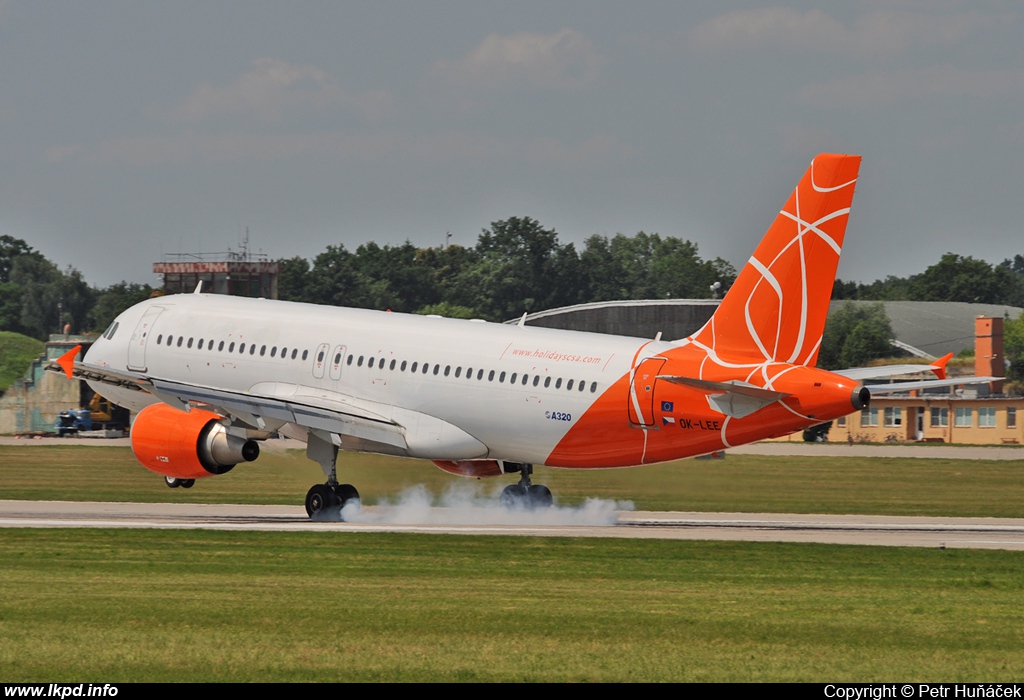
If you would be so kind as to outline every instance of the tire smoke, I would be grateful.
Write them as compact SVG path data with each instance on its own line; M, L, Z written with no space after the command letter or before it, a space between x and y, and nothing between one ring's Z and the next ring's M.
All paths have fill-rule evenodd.
M357 503L346 504L341 513L343 521L355 523L378 523L412 525L560 525L583 526L615 526L618 521L616 511L633 511L635 507L632 501L624 501L590 498L580 505L566 506L554 505L548 508L506 507L499 502L500 490L487 494L474 484L455 484L437 497L420 484L402 491L394 501L385 500L372 507L364 507Z

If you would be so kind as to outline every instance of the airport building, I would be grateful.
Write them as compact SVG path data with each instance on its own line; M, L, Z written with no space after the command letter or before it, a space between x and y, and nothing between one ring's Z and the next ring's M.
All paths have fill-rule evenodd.
M920 397L882 396L874 397L869 408L836 420L828 434L829 442L933 442L994 445L1005 444L1024 444L1024 426L1019 418L1024 419L1024 400L1020 397L968 397L952 395L947 397L925 396ZM797 434L787 439L801 440L802 436Z

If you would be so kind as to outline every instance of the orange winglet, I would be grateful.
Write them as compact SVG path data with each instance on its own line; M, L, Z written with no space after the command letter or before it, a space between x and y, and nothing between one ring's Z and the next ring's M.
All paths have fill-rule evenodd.
M66 353L56 360L56 362L65 372L68 378L72 380L75 359L81 350L81 345L77 345Z
M955 354L951 352L934 362L929 368L936 374L939 379L946 379L946 366L949 361Z

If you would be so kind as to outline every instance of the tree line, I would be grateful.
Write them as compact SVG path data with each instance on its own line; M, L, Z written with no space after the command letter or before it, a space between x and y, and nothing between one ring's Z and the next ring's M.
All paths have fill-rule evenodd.
M280 299L338 305L501 321L529 312L593 301L656 298L709 298L712 294L711 287L716 281L728 289L737 275L732 265L721 258L703 261L694 242L642 232L635 235L590 236L579 252L573 243L560 243L556 232L529 218L509 218L482 231L474 247L417 248L408 242L398 246L364 243L351 252L343 246L330 246L311 261L298 257L282 260L278 289Z
M89 285L77 269L62 270L22 240L0 234L0 331L14 332L45 341L50 333L58 332L66 325L70 325L73 332L101 332L123 310L151 295L154 290L148 285L123 282L101 289Z
M703 260L694 242L642 232L635 235L591 236L578 252L574 243L561 243L556 232L527 217L513 217L482 229L475 246L416 247L409 242L396 246L365 243L350 251L343 245L330 246L311 261L299 256L280 260L279 299L343 306L502 321L530 312L591 301L655 298L709 298L714 282L727 290L737 275L732 265L721 258ZM0 328L41 339L69 324L73 332L101 332L123 309L160 292L146 284L121 282L106 288L91 287L74 267L62 270L22 240L0 235Z
M833 288L832 299L886 301L946 301L997 304L1024 307L1024 255L1017 255L996 265L968 256L946 252L939 261L922 272L904 278L892 276L868 284L837 279Z

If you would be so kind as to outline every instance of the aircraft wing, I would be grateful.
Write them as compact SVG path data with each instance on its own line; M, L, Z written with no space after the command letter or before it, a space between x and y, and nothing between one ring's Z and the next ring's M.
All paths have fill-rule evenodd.
M488 450L485 445L452 424L432 416L399 407L362 400L336 392L275 382L262 382L245 392L173 381L138 373L111 369L74 360L80 348L75 348L45 367L48 371L63 372L69 377L146 392L163 402L187 412L194 404L210 408L254 430L270 433L289 423L311 430L339 435L344 449L426 458L467 459L486 457Z
M1005 377L956 377L951 378L910 382L902 382L886 384L865 385L872 395L938 387L980 383L994 381L1005 380Z
M946 379L946 365L953 356L952 352L929 365L913 364L889 365L874 367L865 367L836 370L832 372L855 380L872 379L932 371L941 379Z
M117 370L107 367L84 363L75 359L82 348L79 345L45 366L43 370L60 373L64 373L70 379L74 378L108 384L142 392L150 392L152 386L147 376L136 372Z
M343 409L336 405L329 405L312 397L286 400L260 392L239 392L213 387L194 385L153 378L151 393L166 403L185 410L195 404L209 406L229 415L235 420L260 431L274 432L287 423L339 435L346 449L404 455L410 453L403 426L382 416L350 406Z
M999 377L964 377L946 378L946 365L953 356L951 352L929 365L909 364L854 368L835 371L834 373L856 380L875 379L918 373L930 370L936 374L939 379L906 382L864 385L873 394L881 394L956 385L981 383L1004 379Z

